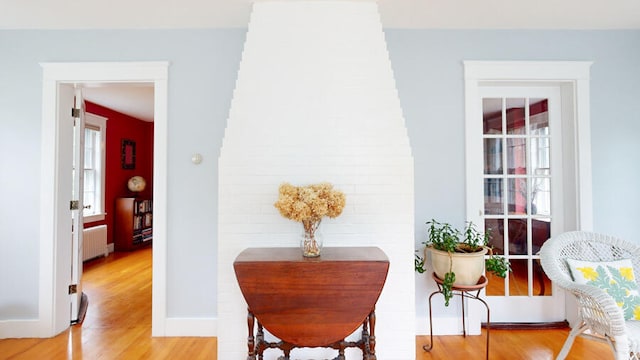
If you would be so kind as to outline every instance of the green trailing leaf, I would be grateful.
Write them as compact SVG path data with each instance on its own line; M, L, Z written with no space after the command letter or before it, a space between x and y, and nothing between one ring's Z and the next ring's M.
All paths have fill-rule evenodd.
M451 272L449 272L445 274L445 278L443 279L442 290L443 295L445 300L445 306L448 306L449 304L450 299L453 297L453 293L452 288L456 278L455 273Z
M506 259L505 257L491 254L489 258L486 259L485 266L486 271L491 273L502 278L506 277L507 272L511 271L510 263Z
M416 251L414 260L414 264L415 270L419 273L424 273L426 270L424 266L425 264L425 259L419 255L417 249Z

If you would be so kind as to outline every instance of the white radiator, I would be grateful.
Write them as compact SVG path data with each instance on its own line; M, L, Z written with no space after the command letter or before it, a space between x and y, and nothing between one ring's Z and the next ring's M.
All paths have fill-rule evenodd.
M100 225L98 226L91 227L83 230L83 261L84 261L101 256L108 256L107 237L107 225Z

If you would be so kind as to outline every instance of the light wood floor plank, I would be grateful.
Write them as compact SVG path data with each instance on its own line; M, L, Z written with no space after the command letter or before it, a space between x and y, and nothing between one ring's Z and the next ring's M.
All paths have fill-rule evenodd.
M83 279L84 292L89 296L89 307L83 324L74 327L51 339L10 339L0 340L0 359L22 360L43 359L57 360L72 359L110 360L114 359L159 359L216 360L217 346L216 338L184 337L151 338L151 248L128 253L114 253L107 258L97 259L86 264ZM555 358L568 334L568 329L540 330L495 330L491 331L490 360L543 360ZM422 351L422 345L428 344L429 336L417 336L416 341L416 360L449 359L484 359L485 336L436 336L433 350L429 352ZM590 359L614 359L608 345L578 338L567 360ZM377 338L379 346L385 339Z

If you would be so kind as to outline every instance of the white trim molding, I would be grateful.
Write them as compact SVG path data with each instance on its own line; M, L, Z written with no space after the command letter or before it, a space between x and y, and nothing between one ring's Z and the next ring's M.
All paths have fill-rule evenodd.
M63 282L64 277L57 273L57 260L72 256L59 249L55 233L57 219L55 215L59 200L51 190L52 179L56 179L56 173L58 169L57 142L57 93L59 84L117 83L127 82L150 83L154 85L154 216L154 225L152 312L152 336L163 336L167 333L166 324L166 303L167 183L167 142L168 62L90 62L86 63L42 63L43 74L42 135L40 234L39 314L35 325L29 324L30 330L20 336L47 337L54 336L69 327L69 317L61 313L61 299L68 298L64 293L70 284Z
M466 159L472 158L472 151L478 148L469 144L475 143L474 126L478 126L477 119L482 118L482 110L478 98L481 86L510 85L533 85L555 86L559 88L561 93L561 107L563 127L562 131L563 183L563 199L564 205L562 231L575 230L593 230L592 174L590 117L590 68L593 62L585 61L464 61L465 95L465 125ZM475 204L483 203L483 194L472 188L475 174L483 173L482 164L468 163L466 176L467 196L466 214L467 220L477 221L479 217ZM575 324L576 316L575 302L570 296L565 296L565 315L571 324Z
M218 334L218 323L217 318L165 318L166 327L165 336L178 337L184 336L195 337L216 337Z

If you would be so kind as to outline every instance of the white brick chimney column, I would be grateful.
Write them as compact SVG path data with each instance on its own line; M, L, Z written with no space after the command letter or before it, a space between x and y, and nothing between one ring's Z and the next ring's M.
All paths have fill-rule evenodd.
M300 185L327 181L346 194L347 204L341 217L323 220L324 246L379 246L390 258L390 269L386 284L377 305L377 355L380 360L406 360L415 358L415 319L413 259L414 247L414 207L413 160L376 2L371 1L261 1L254 4L244 50L219 161L218 304L218 360L245 360L247 355L246 305L236 281L232 265L236 256L247 247L268 247L298 246L303 226L279 215L273 204L277 199L279 185L284 182ZM325 359L337 356L337 350L302 349L292 351L292 359ZM362 357L358 349L349 349L347 359ZM281 354L275 350L268 350L264 359L275 359Z

